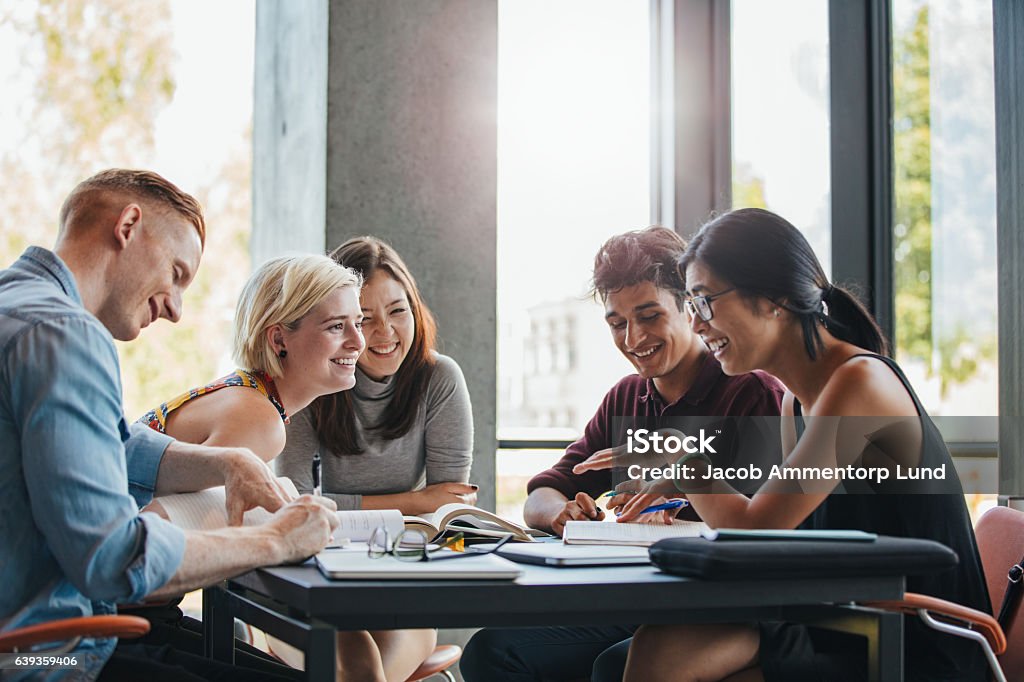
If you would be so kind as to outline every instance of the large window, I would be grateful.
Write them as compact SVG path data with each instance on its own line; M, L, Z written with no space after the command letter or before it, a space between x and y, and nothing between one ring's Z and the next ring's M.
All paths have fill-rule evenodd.
M731 16L733 207L764 207L785 217L804 233L827 271L831 269L828 3L817 0L733 0Z
M0 267L6 267L30 244L53 246L60 203L77 181L111 166L153 169L196 196L204 206L209 227L202 267L185 297L183 320L175 326L161 320L130 344L119 344L126 416L131 419L188 388L209 381L227 362L231 318L237 297L248 271L254 13L251 1L234 0L204 5L163 0L143 3L64 2L6 3L0 9L0 121L0 167L4 181L0 194Z
M997 367L995 133L992 28L992 5L988 0L895 0L893 4L893 60L895 191L894 245L895 339L897 357L932 415L994 415L998 413Z
M650 213L649 148L649 4L632 0L504 0L499 2L498 229L498 284L499 364L498 436L500 440L575 439L609 387L632 369L612 346L600 306L586 297L594 255L601 244L613 234L648 226ZM533 451L511 450L498 453L498 511L512 517L520 515L526 480L558 458L561 450Z
M979 450L977 442L994 443L998 438L996 420L998 405L995 122L994 102L992 5L988 0L893 0L893 132L894 154L893 288L895 299L894 341L897 358L948 441L968 451ZM988 494L967 496L975 514L994 503L996 460L970 456L957 463L966 488Z

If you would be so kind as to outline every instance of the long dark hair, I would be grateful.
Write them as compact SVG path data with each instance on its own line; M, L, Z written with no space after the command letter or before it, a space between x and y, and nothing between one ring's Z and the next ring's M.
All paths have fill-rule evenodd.
M367 426L389 440L400 438L408 432L416 420L419 406L435 366L436 323L430 311L423 302L415 280L403 260L390 245L371 235L349 239L328 255L337 262L362 274L364 282L369 281L378 270L384 271L402 286L408 299L415 326L413 341L406 356L394 377L395 386L394 393L380 423ZM364 449L357 436L352 398L347 390L318 398L312 405L312 422L322 445L336 454L362 454Z
M800 320L806 351L813 361L825 347L818 329L821 323L836 338L885 356L890 354L889 345L877 323L861 302L847 289L830 283L811 247L801 232L779 215L763 209L745 208L726 213L705 224L691 241L680 259L680 271L684 273L690 264L698 260L748 298L763 297L794 314Z

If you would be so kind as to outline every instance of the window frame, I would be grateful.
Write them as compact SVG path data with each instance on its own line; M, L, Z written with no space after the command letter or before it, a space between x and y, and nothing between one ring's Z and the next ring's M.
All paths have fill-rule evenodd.
M999 490L1001 494L1011 493L1010 506L1024 507L1024 463L1020 454L1024 445L1024 420L1006 416L1019 415L1024 401L1024 199L1020 189L1024 181L1024 89L1020 84L1024 78L1024 8L1018 0L993 0L997 192L998 298L998 340L999 386L999 450L1008 455L999 458Z

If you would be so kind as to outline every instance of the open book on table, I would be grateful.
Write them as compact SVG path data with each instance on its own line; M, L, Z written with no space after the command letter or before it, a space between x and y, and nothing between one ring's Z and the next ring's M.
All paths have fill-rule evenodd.
M195 492L162 496L155 499L162 507L170 521L181 528L195 530L211 530L226 527L228 522L225 504L225 491L223 485ZM335 531L332 547L344 546L349 541L366 542L377 527L384 526L394 538L405 528L401 512L397 510L348 510L336 512L340 525ZM265 523L272 517L271 513L262 508L256 508L246 512L243 518L243 525L250 526ZM278 477L279 481L289 494L298 497L298 492L292 481L285 477Z
M518 525L472 505L450 503L437 509L434 513L421 516L403 516L399 510L348 510L336 512L339 523L332 546L344 546L343 538L356 542L366 542L377 527L385 527L393 539L404 529L420 529L433 541L448 531L463 531L467 536L500 537L512 535L514 540L530 542L536 537L547 537L546 533ZM181 528L199 530L211 530L228 526L224 487L220 486L195 492L162 496L154 499L162 506L170 521ZM269 520L272 514L261 507L245 512L242 525L259 525ZM298 496L297 491L292 481L284 476L277 479L291 495Z
M702 522L674 520L670 525L657 524L581 521L570 520L566 522L563 534L565 545L618 545L649 546L662 539L678 537L697 537L709 527Z
M502 518L486 510L470 505L458 503L450 503L440 507L433 513L420 516L405 516L404 520L406 529L420 529L432 540L436 540L448 532L462 532L467 537L480 537L497 538L511 536L514 541L531 542L540 537L550 537L547 533L522 526Z

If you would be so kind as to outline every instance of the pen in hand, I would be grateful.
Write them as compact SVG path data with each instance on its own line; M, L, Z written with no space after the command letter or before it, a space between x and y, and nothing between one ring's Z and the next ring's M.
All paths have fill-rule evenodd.
M322 492L321 483L322 463L319 448L314 454L312 464L312 472L313 494L317 496L320 496Z
M650 513L658 511L677 509L685 507L689 505L689 501L682 499L670 499L664 503L650 506L638 513L643 514Z
M678 509L689 506L689 502L683 499L673 498L664 503L650 506L637 513L640 515L660 511ZM617 515L621 515L621 512L617 512Z

